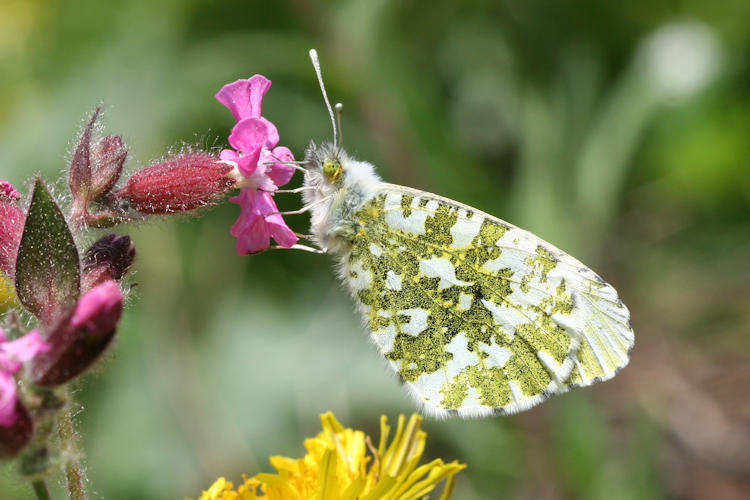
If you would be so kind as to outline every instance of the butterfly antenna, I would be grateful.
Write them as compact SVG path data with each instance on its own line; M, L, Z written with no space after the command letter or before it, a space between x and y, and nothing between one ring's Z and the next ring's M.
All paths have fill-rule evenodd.
M338 136L337 149L341 150L343 143L343 131L342 124L343 104L339 102L334 106L336 114L337 126L339 135Z
M311 60L318 79L325 103L331 119L333 131L334 144L339 144L338 133L336 122L332 108L325 89L319 60L317 52L315 49L310 49L309 54Z

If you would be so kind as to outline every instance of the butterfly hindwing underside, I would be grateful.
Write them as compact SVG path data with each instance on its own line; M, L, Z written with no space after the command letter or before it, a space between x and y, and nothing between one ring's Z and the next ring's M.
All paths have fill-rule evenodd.
M358 304L375 344L415 397L428 412L439 415L477 416L519 412L538 404L551 395L610 378L626 364L634 341L628 311L613 288L580 262L528 232L465 205L424 192L388 184L379 184L372 197L353 214L356 230L351 240L351 250L343 264L342 276Z

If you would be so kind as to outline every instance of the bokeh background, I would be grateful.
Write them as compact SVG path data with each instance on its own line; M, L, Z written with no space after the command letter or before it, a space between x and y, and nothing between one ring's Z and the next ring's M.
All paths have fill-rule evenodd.
M465 421L426 421L429 457L456 458L470 466L458 479L455 499L745 499L750 494L750 2L701 0L605 2L596 0L400 1L0 0L0 177L20 186L37 170L51 180L61 176L82 126L97 102L104 102L106 132L124 135L130 147L130 172L173 150L222 146L234 119L212 96L227 82L261 72L275 82L264 103L264 114L277 124L284 143L300 157L308 141L330 138L330 125L306 51L318 48L330 96L345 105L343 138L349 151L376 164L385 179L458 199L531 230L588 263L616 287L631 310L637 341L630 366L609 382L554 398L534 410L510 417ZM138 247L134 292L115 346L99 370L76 387L92 498L172 499L198 495L217 477L270 471L268 455L302 456L302 439L319 431L319 413L332 409L345 424L377 434L379 414L410 413L414 408L366 338L347 296L335 281L328 257L286 250L239 258L229 231L238 207L227 203L193 217L173 217L126 228ZM0 499L31 499L31 489L6 465L0 465ZM278 195L282 208L299 207L295 195ZM306 231L306 215L290 217L293 228Z

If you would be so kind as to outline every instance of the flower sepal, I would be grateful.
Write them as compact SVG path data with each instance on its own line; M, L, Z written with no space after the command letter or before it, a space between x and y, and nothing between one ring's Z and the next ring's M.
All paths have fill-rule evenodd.
M237 181L236 176L232 175L233 166L207 153L186 153L173 156L139 171L129 178L123 188L114 193L114 198L120 205L145 214L163 214L192 211L213 204L225 196L235 185Z
M79 297L80 283L79 257L74 240L65 218L42 179L36 178L31 201L26 219L15 265L15 286L19 301L47 327L57 323L61 317L73 309Z

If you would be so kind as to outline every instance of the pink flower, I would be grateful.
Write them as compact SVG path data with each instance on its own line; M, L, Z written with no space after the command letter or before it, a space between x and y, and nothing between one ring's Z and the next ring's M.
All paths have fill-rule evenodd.
M225 85L215 97L230 110L237 121L229 136L229 142L233 149L222 150L220 158L236 165L242 177L240 194L229 200L241 206L241 214L230 233L237 237L237 252L242 255L261 251L269 247L272 236L280 246L291 247L298 239L279 214L272 195L279 187L289 182L294 173L294 168L282 163L294 160L291 150L285 147L277 147L279 136L276 127L261 115L262 100L272 82L261 75L255 75L249 79L241 80Z
M17 392L16 382L14 376L22 368L22 363L31 360L38 354L49 350L49 345L42 340L37 330L33 330L24 336L12 341L8 341L4 330L0 327L0 426L9 427L16 422Z

